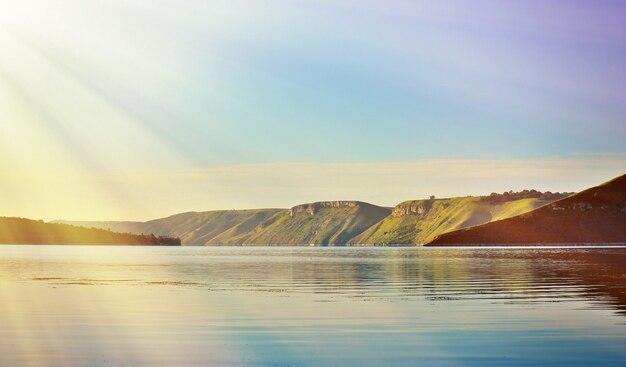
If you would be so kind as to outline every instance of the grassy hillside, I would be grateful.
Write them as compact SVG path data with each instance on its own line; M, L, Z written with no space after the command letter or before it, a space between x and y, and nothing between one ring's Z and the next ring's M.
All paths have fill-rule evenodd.
M431 245L462 244L512 244L575 243L626 243L626 175L622 175L604 184L584 191L522 215L474 227L443 234L432 241Z
M364 231L390 214L390 209L362 202L352 201L333 201L300 205L279 213L257 230L242 243L249 244L314 244L321 245L346 244L351 239Z
M256 210L237 210L215 211L196 213L185 213L147 222L144 229L173 236L180 236L184 244L214 245L219 244L241 244L247 233L256 228L269 218L283 210L277 209L260 209Z
M0 243L7 244L85 244L110 245L114 244L123 245L151 245L168 244L172 245L181 244L174 238L158 238L152 235L139 235L127 233L118 233L96 228L88 228L56 223L48 223L22 218L0 217Z
M524 213L551 202L547 199L535 198L525 198L502 202L488 200L488 197L462 197L458 198L408 201L401 203L394 208L392 214L349 242L355 244L422 244L445 232L467 227Z

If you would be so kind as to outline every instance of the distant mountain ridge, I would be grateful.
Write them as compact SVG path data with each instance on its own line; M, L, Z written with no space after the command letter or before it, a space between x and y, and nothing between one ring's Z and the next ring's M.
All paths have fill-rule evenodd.
M57 222L135 233L151 233L181 238L184 245L392 245L423 244L441 233L525 213L569 194L550 194L527 190L519 193L494 194L487 196L416 200L401 203L393 208L379 206L359 201L324 201L297 205L289 209L220 210L203 212L188 212L145 222L96 222L62 221Z
M593 244L626 243L626 174L605 183L552 203L531 212L498 221L446 233L435 238L429 245L535 244L571 244L588 243Z

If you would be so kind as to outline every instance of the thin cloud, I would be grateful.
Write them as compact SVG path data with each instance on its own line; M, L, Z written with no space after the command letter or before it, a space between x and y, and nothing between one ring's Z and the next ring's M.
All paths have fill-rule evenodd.
M483 160L437 159L408 162L364 163L301 163L293 162L258 164L248 164L198 169L160 170L102 175L82 172L58 172L21 174L6 172L0 174L5 185L11 183L12 196L3 199L7 208L19 208L20 213L4 211L0 215L20 215L50 219L150 219L186 211L272 207L288 207L305 202L341 199L366 201L381 205L392 206L404 200L425 198L431 195L442 197L480 195L511 190L534 189L546 191L579 191L626 172L626 154L615 153L518 160ZM113 206L108 195L92 188L111 182L123 187L139 205ZM45 198L44 202L30 203L25 199L33 194L33 184L26 190L20 190L19 182L42 183L36 196ZM14 200L22 205L10 205Z

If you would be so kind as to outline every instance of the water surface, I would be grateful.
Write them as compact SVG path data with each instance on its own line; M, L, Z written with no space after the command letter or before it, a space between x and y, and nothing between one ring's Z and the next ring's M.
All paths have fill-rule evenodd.
M0 246L0 366L17 366L481 366L613 366L626 365L626 249L406 248L252 248L36 246Z

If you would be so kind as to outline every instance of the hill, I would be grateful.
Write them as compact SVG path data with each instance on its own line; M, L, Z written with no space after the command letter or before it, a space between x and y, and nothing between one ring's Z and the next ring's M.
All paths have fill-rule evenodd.
M434 239L429 245L474 244L478 245L485 244L593 244L626 243L626 175L622 175L606 183L586 190L525 214L494 222L443 234Z
M530 211L569 194L556 194L525 190L517 193L507 192L488 196L406 201L392 209L357 201L326 201L299 205L286 209L226 210L200 212L188 212L146 222L63 222L71 224L135 233L150 233L181 238L185 245L330 245L349 244L353 245L420 244L428 241L441 233L508 217Z
M257 209L253 210L228 210L184 213L146 222L144 226L144 231L181 237L184 244L203 245L217 245L240 244L257 228L284 210L278 209Z
M242 244L304 244L327 245L344 244L390 214L392 209L357 201L326 201L300 205L277 214L265 223L246 239Z
M391 215L351 240L351 244L422 244L431 240L438 235L454 230L505 218L528 212L564 196L560 194L541 197L541 193L535 197L521 197L506 193L501 195L496 194L486 197L462 197L443 199L419 200L403 202L394 208Z
M50 223L21 218L7 217L0 217L0 243L5 244L74 244L111 245L180 245L180 241L176 238L158 237L151 235L141 235L126 233L119 233L101 229L80 227L66 224Z

